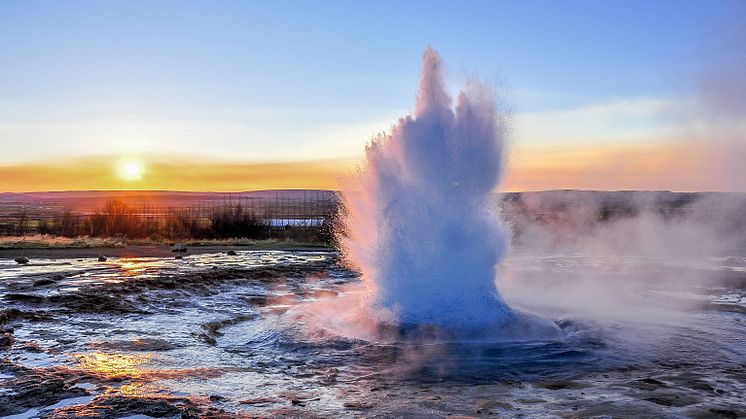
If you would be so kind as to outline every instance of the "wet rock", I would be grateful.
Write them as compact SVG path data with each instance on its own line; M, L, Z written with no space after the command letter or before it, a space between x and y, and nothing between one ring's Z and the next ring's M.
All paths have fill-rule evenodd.
M179 260L184 258L182 257L184 256L178 255L174 257L176 258L175 259Z
M659 380L652 378L641 379L632 381L625 384L626 386L637 389L649 391L653 391L662 388L667 387L667 384Z
M57 283L54 279L50 278L44 278L36 281L33 284L34 287L38 287L45 286Z
M172 417L180 415L184 417L200 417L198 416L185 416L191 413L198 414L198 408L189 400L185 398L167 397L131 397L120 395L103 395L95 398L88 405L77 405L59 409L55 413L55 418L75 418L85 416L90 417L94 411L99 418L115 418L139 415L145 415L151 417Z
M280 393L280 396L290 401L291 405L296 406L304 406L307 402L320 400L320 398L315 396L310 393L291 391L285 391Z
M117 295L106 293L94 292L102 290L99 288L92 288L64 294L54 295L47 298L47 301L54 304L59 304L66 308L80 312L100 312L127 313L148 314L148 312L139 308L127 299Z
M223 335L220 331L223 327L237 324L246 321L253 319L257 316L253 315L240 315L233 318L222 320L210 322L202 325L202 328L205 329L207 335L213 337L221 336Z
M648 418L667 417L661 412L658 406L640 403L632 404L619 401L598 401L579 409L577 413L570 416L572 418Z
M179 347L165 340L161 339L156 339L142 338L140 339L136 339L130 342L130 345L128 345L128 349L135 351L145 351L150 352L159 351L157 352L164 351L173 350Z
M243 300L250 304L259 306L263 306L267 305L268 301L267 296L263 295L253 295L245 297L244 296Z
M307 402L313 401L317 401L321 399L319 397L303 398L296 397L292 397L289 399L292 405L297 406L305 406Z
M233 250L230 250L225 253L229 256L237 256L237 252Z
M15 308L11 308L0 311L0 325L11 322L15 320L22 319L30 321L46 321L54 319L50 314L46 313L34 312L26 312Z
M179 347L163 339L153 338L137 338L137 339L121 341L97 342L88 345L91 349L113 351L132 351L155 352L170 351Z
M546 400L539 398L521 398L514 400L518 403L527 404L537 404L544 403L547 401Z
M29 263L29 259L27 257L23 256L18 256L13 260L19 264L25 264Z
M20 375L4 382L5 386L13 389L13 393L0 395L0 416L10 415L22 413L34 407L51 405L63 399L88 395L87 391L81 388L75 388L65 375L66 371L36 369L30 370L21 368Z
M660 393L657 392L653 395L642 399L647 401L668 407L680 407L695 404L701 402L700 398L685 394L667 393Z
M694 413L691 417L698 419L734 419L746 417L746 410L736 408L724 407L713 407L715 408L710 408L705 411Z
M13 345L14 339L13 335L10 333L6 332L1 334L0 335L0 350L4 350L9 348Z
M684 372L679 374L662 377L668 382L670 382L672 387L681 387L711 393L717 393L717 389L707 381L707 377L701 374L692 372Z
M570 380L551 380L549 381L544 381L537 383L537 387L538 386L551 390L574 389L580 389L588 387L587 385L574 381Z
M240 404L251 405L262 405L282 403L285 402L283 399L262 397L261 398L247 399L239 401Z
M358 400L354 400L356 401L348 401L343 403L343 407L354 410L365 410L370 409L374 407L373 403L366 402Z
M107 257L103 255L99 255L97 258L98 261L101 262L105 262L109 259Z
M6 294L3 298L7 301L21 302L27 304L57 304L71 310L82 312L132 314L150 314L142 306L153 300L152 290L167 290L171 293L209 295L220 292L220 286L229 281L272 283L295 277L299 278L323 272L336 265L336 260L332 258L327 260L288 265L241 268L208 269L201 272L182 274L165 275L157 278L144 277L123 278L122 282L89 285L83 286L76 290L47 297L30 293L18 292ZM222 324L247 320L253 316L240 316ZM214 325L207 325L208 337L219 328ZM135 298L127 298L128 295L135 295Z
M17 341L15 345L16 349L28 352L37 353L42 353L44 352L42 348L35 342L31 341L25 341L18 343Z
M206 323L201 326L205 331L204 333L192 334L197 337L197 339L202 341L209 345L214 346L217 344L216 338L223 335L223 333L219 331L224 327L253 319L256 315L240 315L233 318Z
M20 310L13 308L9 309L8 309L1 311L0 312L0 325L16 319L22 316L22 312Z
M162 282L162 288L169 290L176 289L177 287L177 285L175 281L170 279L167 279Z
M703 306L704 309L719 311L731 312L741 314L746 314L746 307L738 304L718 303L705 303Z
M332 367L325 370L318 382L323 385L331 385L337 383L337 377L339 372L337 368Z
M494 413L496 409L508 410L512 409L512 405L506 403L491 399L475 399L475 407L474 411L478 414L487 413Z
M4 296L4 300L12 301L30 303L40 303L45 301L45 297L37 295L20 293L9 293Z
M198 340L199 340L211 346L216 346L217 342L215 338L216 337L210 336L204 333L199 333L201 334L195 334Z

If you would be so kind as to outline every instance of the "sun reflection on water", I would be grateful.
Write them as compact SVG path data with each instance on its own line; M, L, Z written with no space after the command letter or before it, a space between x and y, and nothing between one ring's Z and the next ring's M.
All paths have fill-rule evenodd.
M88 374L104 380L120 381L129 380L130 387L126 387L132 389L145 383L163 379L178 379L191 377L210 378L218 376L224 373L224 369L214 368L155 368L147 366L158 357L153 354L131 354L96 352L74 354L74 358L78 361L79 368Z
M148 374L149 369L141 368L141 365L148 363L154 356L149 354L130 355L98 352L92 352L83 354L76 354L75 357L84 371L96 377L107 379L121 379L125 378L136 379L146 378Z

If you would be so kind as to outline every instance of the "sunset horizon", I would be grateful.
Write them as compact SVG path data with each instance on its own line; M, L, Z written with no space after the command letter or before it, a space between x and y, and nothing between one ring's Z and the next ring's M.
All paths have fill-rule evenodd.
M55 161L47 160L26 162L0 167L0 179L7 180L0 187L4 192L27 192L101 190L144 190L226 192L279 189L318 189L337 190L344 184L340 180L350 176L363 162L361 158L343 158L287 161L233 161L200 158L186 155L169 155L141 154L136 156L123 157L116 155L100 156L84 156ZM715 176L717 155L708 153L703 144L667 147L656 144L611 144L602 146L570 147L514 148L507 162L508 169L504 182L496 189L510 192L567 189L614 191L612 190L668 190L682 192L711 191L729 192L726 181L720 176ZM122 175L122 166L133 161L141 165L144 172L130 179ZM625 160L626 166L618 167L618 160ZM700 175L705 171L712 173L707 178ZM732 192L743 192L737 188Z
M187 2L173 9L166 2L153 7L87 3L80 10L49 2L36 9L31 3L9 2L0 7L4 43L0 44L0 124L0 190L117 189L237 190L280 188L341 188L336 179L349 176L364 159L365 145L412 110L416 97L406 87L418 78L417 56L430 44L444 55L446 91L453 93L478 72L491 88L510 127L507 177L498 188L517 191L567 188L612 190L639 189L746 191L746 182L735 176L746 153L742 138L743 121L739 96L744 82L737 69L746 59L737 47L743 35L739 23L746 13L737 3L725 1L710 5L685 1L676 15L663 6L638 3L628 8L586 4L583 8L589 19L577 20L571 8L486 4L487 14L456 8L450 2L422 10L407 5L408 13L422 13L433 25L409 25L394 17L393 33L371 47L372 60L356 48L372 31L366 25L387 12L385 7L371 7L368 14L346 7L320 6L327 14L308 14L302 4L290 11L299 26L283 32L284 10L265 4L224 3L223 8L205 9L200 2ZM346 37L334 37L322 29L343 12L358 23ZM534 44L535 55L511 43L489 41L522 35ZM453 15L474 20L486 28L484 33L470 26L448 25ZM261 16L264 21L245 26L235 16ZM295 47L280 50L264 35L272 35ZM134 161L129 178L120 176L127 158ZM205 16L201 33L191 29L198 16ZM484 16L492 14L504 25L490 26ZM511 24L520 17L534 24L524 27ZM205 58L198 62L190 59L195 53ZM651 19L635 19L639 12Z
M746 0L0 0L0 419L305 418L746 418Z

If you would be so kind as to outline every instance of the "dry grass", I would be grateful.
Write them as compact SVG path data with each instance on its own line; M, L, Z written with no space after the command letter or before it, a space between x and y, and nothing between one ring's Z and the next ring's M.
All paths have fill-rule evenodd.
M123 248L130 245L137 246L153 246L172 245L177 243L171 240L129 239L118 237L101 238L84 236L73 238L51 235L34 235L30 236L0 236L0 249L35 249L64 248L72 249L91 248ZM308 248L333 247L325 243L270 239L264 240L258 240L242 238L234 239L188 239L177 242L190 247L211 246L230 246L253 247L264 249Z
M126 247L128 243L126 239L118 237L106 238L97 238L84 236L72 238L49 235L34 235L32 236L0 236L0 249L21 249L44 248L105 248Z
M291 240L285 240L271 239L259 240L243 238L234 238L232 239L188 239L176 241L170 240L151 240L147 239L139 240L128 240L128 244L133 245L158 245L167 244L172 245L178 243L191 247L210 246L233 246L250 247L255 246L263 249L270 248L284 249L288 247L299 248L307 247L311 248L328 247L334 247L329 244L317 242L307 242Z

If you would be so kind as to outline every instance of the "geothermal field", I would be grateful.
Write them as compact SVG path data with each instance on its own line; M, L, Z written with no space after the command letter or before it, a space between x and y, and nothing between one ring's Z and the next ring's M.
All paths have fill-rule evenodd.
M468 416L589 417L604 415L619 417L736 417L743 415L745 278L746 262L742 257L672 258L666 255L602 255L593 251L545 252L517 249L501 264L499 285L508 304L542 314L557 326L549 338L490 335L456 339L428 333L401 333L388 327L356 329L363 337L341 332L334 324L343 314L321 317L314 307L351 296L362 284L358 273L344 268L335 252L238 251L236 256L205 254L174 258L113 258L103 263L90 259L37 259L21 268L11 260L2 261L3 349L0 414L15 417L315 417L439 417L451 414Z
M495 194L505 170L509 122L495 93L477 80L470 81L454 99L446 91L439 54L426 49L414 111L371 142L359 170L344 179L332 247L258 249L225 245L157 256L122 251L101 260L74 249L47 255L42 248L23 261L23 250L2 251L0 262L0 417L24 418L275 417L658 417L734 418L746 416L746 195L732 193L596 192L564 191Z

